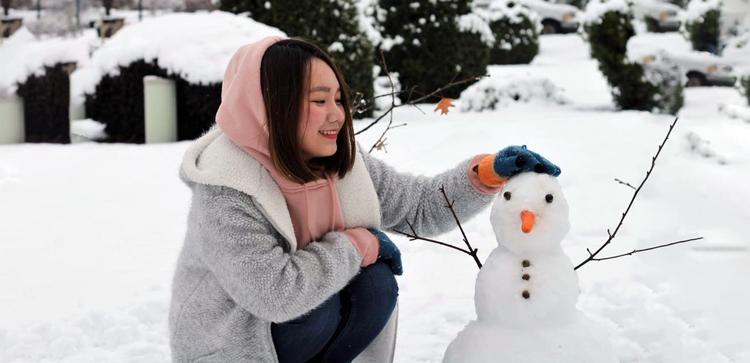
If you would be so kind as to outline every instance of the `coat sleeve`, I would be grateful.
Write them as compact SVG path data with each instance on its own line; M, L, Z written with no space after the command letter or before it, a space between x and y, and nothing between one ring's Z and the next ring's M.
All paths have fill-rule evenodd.
M433 177L419 176L399 172L379 159L362 152L363 158L376 190L380 202L382 227L387 230L396 230L404 232L411 232L407 223L411 223L418 234L424 236L429 236L444 233L457 226L450 211L446 206L445 200L439 190L440 186L444 186L447 195L454 203L453 207L460 221L466 221L478 213L492 201L493 196L478 191L469 180L468 171L471 159L467 159L455 167Z
M313 241L304 248L290 253L287 243L264 216L251 197L232 188L198 185L194 189L194 210L198 211L197 219L201 232L200 253L202 260L224 289L237 304L252 314L267 321L282 322L294 319L309 311L343 288L360 269L361 257L344 232L329 232L319 241Z

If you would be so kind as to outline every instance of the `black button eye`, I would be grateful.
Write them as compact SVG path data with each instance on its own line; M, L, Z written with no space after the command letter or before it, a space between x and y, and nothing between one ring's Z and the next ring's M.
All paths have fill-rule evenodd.
M554 198L552 194L547 194L545 197L546 202L548 203L552 203L552 202Z
M503 196L505 199L506 200L510 200L511 198L511 193L506 191L503 195Z

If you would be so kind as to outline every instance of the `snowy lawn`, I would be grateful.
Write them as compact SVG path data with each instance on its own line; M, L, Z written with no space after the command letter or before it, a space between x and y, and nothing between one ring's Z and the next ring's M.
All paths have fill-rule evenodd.
M177 178L177 169L188 142L172 144L139 146L93 144L0 146L0 362L165 362L169 360L166 322L172 273L184 233L190 192ZM725 88L688 88L681 118L651 177L606 255L702 235L705 240L610 261L590 263L578 270L582 292L578 307L611 329L616 353L622 362L750 362L749 242L744 230L750 217L750 191L745 184L750 176L750 123L719 113L719 104L744 104L737 90ZM440 116L429 106L397 109L395 119L409 125L389 131L387 152L375 151L376 155L402 171L434 175L477 153L492 152L510 144L527 144L562 167L560 179L570 207L572 229L562 245L575 264L586 256L586 248L596 248L606 239L606 228L614 228L633 191L613 181L614 177L636 184L640 182L673 117L639 112L613 112L607 86L579 37L573 36L542 36L542 54L529 66L491 67L491 77L524 74L545 77L563 89L570 104L558 105L536 102L517 104L482 113L459 113L456 107L448 116ZM403 254L405 274L400 279L400 318L396 362L439 362L449 342L474 316L473 293L477 268L469 257L446 248L393 235ZM463 226L483 260L496 245L487 210ZM359 142L369 147L383 130L374 128L360 136ZM437 238L459 244L461 236L456 230Z

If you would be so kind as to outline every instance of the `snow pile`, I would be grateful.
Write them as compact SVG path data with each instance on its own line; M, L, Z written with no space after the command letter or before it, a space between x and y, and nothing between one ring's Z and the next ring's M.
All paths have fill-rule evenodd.
M723 103L719 105L719 111L724 114L731 118L743 120L750 123L750 107L742 105L730 104Z
M596 363L617 362L606 331L576 308L579 292L578 278L572 263L561 247L561 242L570 230L569 208L558 179L543 173L527 172L511 178L494 201L491 210L490 220L498 245L486 260L476 279L475 299L477 319L469 323L448 346L443 363L490 362L500 357L509 362L522 363L545 362L574 363Z
M692 130L685 135L689 151L694 154L707 159L712 159L716 160L719 164L723 165L727 163L727 159L723 156L716 152L711 146L711 142L705 139Z
M107 135L105 131L106 125L97 121L90 119L84 119L82 120L76 120L71 122L70 131L71 137L75 138L74 142L80 142L102 140L107 138Z
M458 27L461 32L467 32L481 35L481 40L490 47L494 45L495 41L495 37L489 25L482 17L475 13L469 13L457 17L456 22Z
M526 18L531 19L533 23L537 23L538 18L537 14L521 4L521 3L511 0L494 0L489 6L487 10L477 9L476 12L485 16L488 21L490 22L506 18L512 23L516 24L522 22Z
M231 57L240 46L259 40L267 36L284 36L283 32L243 16L219 11L207 13L178 13L146 19L139 23L124 27L94 53L89 69L84 70L77 78L80 82L73 93L76 97L82 93L93 93L100 79L105 75L116 75L120 68L142 59L147 62L156 61L160 67L194 84L207 84L221 82L226 67Z
M84 61L88 56L88 46L85 39L79 38L68 39L62 38L52 38L41 40L37 40L26 27L21 27L14 35L0 44L0 83L0 97L16 93L18 84L23 84L29 76L34 75L40 76L44 74L45 66L53 66L60 63L74 62L79 63Z
M599 23L604 15L605 14L610 11L619 12L623 14L629 14L631 11L628 3L624 0L592 0L587 3L583 16L584 23L588 25L589 24Z
M501 78L486 78L474 84L460 94L460 109L462 112L492 110L518 102L536 102L558 104L565 104L570 101L563 95L563 90L548 79L543 77L528 74L524 75L511 75Z
M688 4L684 13L684 19L686 23L692 23L698 21L702 21L702 17L708 12L712 10L720 11L721 7L721 0L691 0Z

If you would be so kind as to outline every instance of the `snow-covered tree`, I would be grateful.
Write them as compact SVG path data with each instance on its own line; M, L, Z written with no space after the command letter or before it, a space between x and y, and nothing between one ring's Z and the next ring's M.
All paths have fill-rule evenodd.
M326 49L333 57L343 73L350 88L352 99L357 99L358 92L363 100L373 101L373 79L373 46L366 35L362 31L358 18L359 14L354 0L328 0L317 2L301 2L294 0L221 0L219 8L223 10L238 13L248 12L252 19L280 29L290 36L308 39ZM371 111L363 114L368 116Z
M688 4L685 14L685 28L694 50L701 51L707 51L715 54L719 52L720 32L721 5L720 0L691 0Z
M599 68L607 79L612 89L613 98L618 106L623 109L633 109L650 110L653 106L650 101L656 91L641 80L645 77L641 65L630 63L627 58L627 42L635 33L631 22L632 14L626 2L622 0L604 2L599 0L594 0L589 3L586 9L586 22L584 27L591 49L591 55L599 62Z
M495 41L490 54L490 64L529 64L539 52L538 32L535 24L539 23L536 14L531 11L518 2L511 0L495 0L490 3L487 9L477 9L476 12L482 16L489 24L495 38Z
M476 14L471 12L470 2L459 0L418 0L412 1L390 0L379 0L376 12L376 26L383 38L379 47L384 53L389 70L399 72L399 80L405 92L399 96L405 101L409 96L408 90L416 88L413 96L426 94L448 84L452 81L484 75L489 61L490 49L496 41L486 21ZM441 96L456 98L469 84L447 89Z

